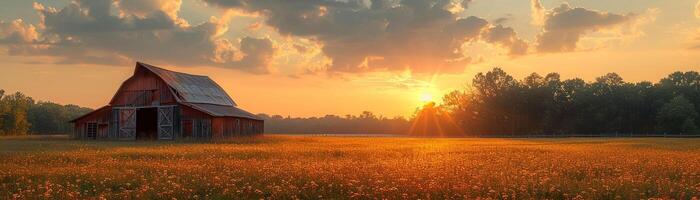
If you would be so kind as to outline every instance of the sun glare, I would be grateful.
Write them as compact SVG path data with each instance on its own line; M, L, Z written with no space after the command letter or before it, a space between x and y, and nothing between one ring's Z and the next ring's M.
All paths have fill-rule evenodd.
M433 95L429 93L422 93L420 97L421 102L424 103L425 103L433 101Z

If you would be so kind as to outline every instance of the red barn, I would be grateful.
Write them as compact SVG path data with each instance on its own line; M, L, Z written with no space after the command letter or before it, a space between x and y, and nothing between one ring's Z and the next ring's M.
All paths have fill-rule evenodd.
M216 83L208 77L171 71L143 63L137 62L134 74L122 84L108 105L71 121L75 125L74 137L80 139L148 140L172 140L186 138L201 139L224 138L238 136L262 134L264 127L264 121L257 116L238 107L228 94Z

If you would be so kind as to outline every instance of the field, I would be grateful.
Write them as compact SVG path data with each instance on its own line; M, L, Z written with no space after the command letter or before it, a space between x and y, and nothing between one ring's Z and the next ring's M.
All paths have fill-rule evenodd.
M257 138L242 138L230 141L211 143L183 142L89 142L60 139L40 139L10 138L0 139L0 199L37 199L99 198L216 199L318 199L461 199L478 197L500 199L636 199L659 198L691 199L700 197L700 139L668 139L662 138L620 139L442 139L265 136Z

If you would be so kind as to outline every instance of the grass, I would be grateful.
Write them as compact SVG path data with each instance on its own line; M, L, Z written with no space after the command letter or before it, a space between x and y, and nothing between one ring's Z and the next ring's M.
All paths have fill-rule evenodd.
M669 139L665 138L629 139L580 138L564 139L441 139L267 136L258 138L243 138L216 143L178 142L121 142L75 141L63 139L22 138L0 139L0 199L28 199L118 198L239 199L368 199L471 199L480 197L498 199L634 199L660 198L691 199L700 197L700 139Z

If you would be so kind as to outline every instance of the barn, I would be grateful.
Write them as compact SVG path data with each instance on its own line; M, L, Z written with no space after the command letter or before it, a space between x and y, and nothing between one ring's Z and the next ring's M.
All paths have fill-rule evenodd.
M133 76L123 82L116 93L107 105L71 121L74 125L73 137L77 139L118 140L176 140L189 138L194 139L214 139L263 134L264 126L264 121L257 116L238 107L231 97L216 83L207 76L192 75L168 70L144 63L137 62Z

